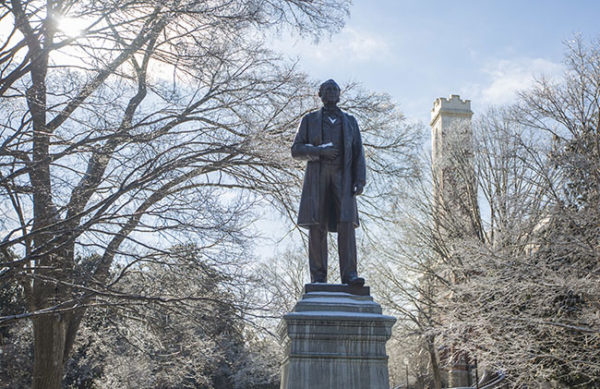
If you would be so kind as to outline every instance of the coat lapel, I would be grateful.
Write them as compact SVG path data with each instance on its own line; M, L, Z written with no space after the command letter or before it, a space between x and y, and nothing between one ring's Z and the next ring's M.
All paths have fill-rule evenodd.
M310 138L310 143L316 146L322 144L322 109L317 111L312 116L312 121L309 126L310 132L309 140Z

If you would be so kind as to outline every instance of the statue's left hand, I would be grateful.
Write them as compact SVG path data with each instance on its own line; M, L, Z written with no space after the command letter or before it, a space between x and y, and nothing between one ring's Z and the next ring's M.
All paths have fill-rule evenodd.
M364 188L362 184L360 183L358 183L353 186L352 194L357 196L362 194L363 192L363 188Z

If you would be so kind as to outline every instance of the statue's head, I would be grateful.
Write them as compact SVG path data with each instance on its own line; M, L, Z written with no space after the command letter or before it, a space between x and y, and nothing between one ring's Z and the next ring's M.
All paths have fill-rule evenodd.
M335 105L339 102L340 96L340 87L333 79L329 79L320 85L318 95L321 99L324 105L327 106Z

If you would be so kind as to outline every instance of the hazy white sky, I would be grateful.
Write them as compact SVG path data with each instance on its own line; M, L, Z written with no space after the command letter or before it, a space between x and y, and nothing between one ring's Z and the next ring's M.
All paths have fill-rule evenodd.
M340 33L330 38L325 37L318 43L287 38L274 43L275 48L300 59L300 68L317 80L333 78L339 82L358 81L371 90L390 93L409 119L427 122L434 98L456 94L472 101L474 111L484 110L486 105L507 103L513 98L515 90L527 87L535 75L560 73L565 41L581 33L586 40L600 38L600 26L597 19L600 14L600 1L594 0L452 0L355 0L347 24Z

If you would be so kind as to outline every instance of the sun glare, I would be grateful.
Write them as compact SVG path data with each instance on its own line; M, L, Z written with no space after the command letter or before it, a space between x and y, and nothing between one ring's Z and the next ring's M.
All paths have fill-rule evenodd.
M80 18L76 18L61 16L56 19L57 29L69 37L74 38L82 35L83 32L88 25L87 21Z

